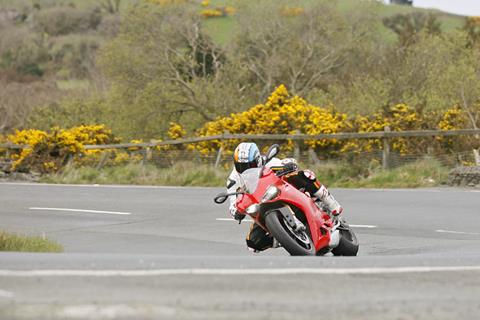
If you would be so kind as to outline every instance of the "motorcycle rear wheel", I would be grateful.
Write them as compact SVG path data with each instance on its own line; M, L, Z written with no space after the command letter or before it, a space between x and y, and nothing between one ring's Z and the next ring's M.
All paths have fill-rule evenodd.
M283 247L293 256L302 256L315 255L315 248L309 235L304 231L299 232L292 230L279 211L273 211L266 216L265 221L266 226L273 237L278 240Z

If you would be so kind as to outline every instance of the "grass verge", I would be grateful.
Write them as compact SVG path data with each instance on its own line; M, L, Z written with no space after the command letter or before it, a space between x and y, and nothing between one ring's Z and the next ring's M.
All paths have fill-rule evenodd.
M223 187L230 171L223 168L214 168L210 165L200 165L185 162L176 164L169 168L158 168L152 165L130 164L123 166L110 167L99 169L89 167L75 168L68 168L61 173L42 178L42 182L76 184L123 184L146 185L192 186ZM320 181L330 187L361 188L402 188L431 187L445 184L448 178L449 169L434 160L423 160L390 170L382 170L378 164L367 166L348 163L326 163L312 168L317 174Z
M433 187L447 184L449 169L443 166L437 160L421 160L389 170L383 170L379 165L367 166L361 166L353 164L329 164L316 167L315 169L321 181L331 187L358 188L406 188Z
M2 231L0 231L0 251L9 251L32 252L62 252L63 248L60 244L42 237L34 236L22 236Z
M152 165L130 164L122 166L106 167L100 170L92 167L68 168L61 173L42 178L42 182L55 183L80 184L123 184L146 185L190 186L204 186L209 187L224 186L228 174L227 170L220 168L215 168L210 165L200 165L184 162L186 163L178 163L169 168L158 168Z

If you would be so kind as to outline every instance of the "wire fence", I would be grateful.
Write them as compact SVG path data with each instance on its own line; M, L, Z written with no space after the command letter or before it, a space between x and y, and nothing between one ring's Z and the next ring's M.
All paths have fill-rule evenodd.
M196 151L184 150L180 150L160 151L154 150L147 152L145 150L129 151L129 158L131 163L141 163L145 165L152 165L163 168L169 168L180 162L187 162L217 167L230 168L233 163L232 152L213 153L205 155ZM334 157L322 158L322 155L315 153L311 150L301 152L296 156L293 150L284 152L279 157L295 157L301 164L312 166L338 162L348 163L365 166L382 166L384 159L384 154L382 150L370 152L354 152L340 154ZM389 164L388 168L394 168L423 160L430 160L435 161L446 167L451 168L464 165L475 165L475 158L473 153L470 149L465 151L452 153L437 153L427 154L423 153L413 154L401 154L397 152L391 152L389 155ZM103 167L101 157L96 165L99 167Z
M225 134L216 136L202 137L136 144L130 143L111 145L86 145L85 150L95 150L95 156L87 156L83 154L78 154L70 157L67 162L87 164L101 168L109 165L123 163L135 163L150 164L159 167L171 167L179 162L188 162L216 166L231 167L233 150L224 150L223 146L229 144L217 144L219 150L205 154L195 149L189 148L192 144L219 141L228 142L253 141L258 143L260 147L265 147L275 142L283 142L290 141L293 148L282 151L281 157L293 157L301 163L308 165L319 165L325 163L341 161L364 166L379 164L386 169L400 166L421 160L435 160L444 166L452 168L461 165L474 165L480 162L478 154L480 129L467 129L447 131L436 130L395 132L386 127L383 132L324 134L312 136L300 134L287 135L283 134L271 134L267 135ZM376 141L375 146L376 150L371 152L341 152L331 153L327 155L316 152L305 143L309 141L323 141L335 141ZM10 145L2 144L0 148L0 170L11 164L11 154L29 146ZM420 150L424 152L404 154L393 150L392 146L399 138L416 147L411 150ZM450 148L448 153L438 145L439 141L450 141L450 146L455 145L456 149ZM464 150L459 150L459 146L463 146ZM441 137L448 140L437 140Z

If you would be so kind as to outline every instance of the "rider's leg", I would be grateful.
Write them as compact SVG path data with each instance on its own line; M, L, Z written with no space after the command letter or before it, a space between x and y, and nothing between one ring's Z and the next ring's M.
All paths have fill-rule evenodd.
M327 208L333 215L337 215L342 213L343 209L336 199L332 196L328 189L318 181L315 175L312 171L308 170L302 170L288 175L287 181L299 189L303 189L307 192L313 197L314 196L320 199L324 203Z
M246 241L248 247L256 252L262 251L272 247L274 244L273 237L267 234L265 230L258 225L253 222L250 227L249 233L247 234Z

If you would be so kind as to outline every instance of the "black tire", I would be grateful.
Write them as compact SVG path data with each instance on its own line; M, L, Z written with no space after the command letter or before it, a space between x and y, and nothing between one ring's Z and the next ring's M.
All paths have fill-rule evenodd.
M355 234L352 230L348 228L349 229L339 229L340 235L339 245L330 251L336 256L356 256L359 248L359 244L357 238Z
M311 239L306 231L298 232L293 231L285 221L281 213L277 211L273 211L266 216L265 221L266 227L274 238L293 256L304 256L315 255L315 248Z

